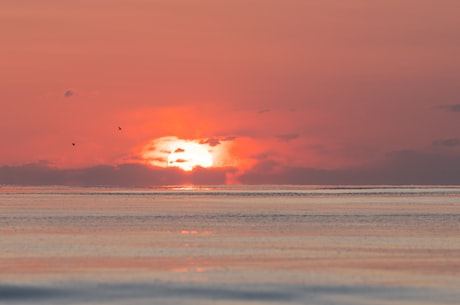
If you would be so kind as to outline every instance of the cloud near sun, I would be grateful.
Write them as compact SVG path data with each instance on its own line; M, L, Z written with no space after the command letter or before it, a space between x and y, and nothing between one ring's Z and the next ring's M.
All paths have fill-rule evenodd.
M254 184L310 184L314 185L343 184L357 185L362 184L423 184L427 185L440 184L449 184L453 181L460 182L460 155L445 157L435 154L424 153L413 151L401 151L388 154L384 161L367 167L354 167L330 170L316 168L283 166L275 161L269 159L263 160L245 171L238 171L235 167L210 168L197 167L191 171L182 170L178 167L154 166L146 164L135 164L103 165L74 169L62 169L56 168L45 162L18 166L0 166L0 184L29 185L60 185L105 186L148 187L159 185L181 185L185 184L206 185L212 185L233 183Z

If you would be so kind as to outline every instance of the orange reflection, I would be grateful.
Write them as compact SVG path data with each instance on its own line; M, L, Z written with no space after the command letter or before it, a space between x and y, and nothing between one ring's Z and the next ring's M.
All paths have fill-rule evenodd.
M182 267L180 268L175 268L171 269L171 272L178 273L191 273L193 272L200 273L204 272L208 269L201 267Z
M165 189L179 191L188 191L205 190L212 190L212 188L211 187L192 185L181 185L179 186L170 186L162 187Z
M180 234L187 235L209 235L212 233L209 231L205 231L189 230L182 230L181 229Z

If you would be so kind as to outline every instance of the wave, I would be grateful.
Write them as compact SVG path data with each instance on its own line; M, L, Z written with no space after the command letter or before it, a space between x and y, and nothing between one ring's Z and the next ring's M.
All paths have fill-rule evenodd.
M0 302L62 304L62 302L69 304L108 304L125 303L146 304L200 304L204 302L231 302L237 304L245 304L249 302L293 304L306 304L305 302L317 304L339 304L343 305L380 300L390 302L395 300L413 302L431 302L439 304L457 304L459 293L454 291L438 290L434 288L426 287L415 288L411 287L377 286L355 285L351 286L333 285L255 284L163 283L96 283L81 282L62 284L52 286L0 285Z

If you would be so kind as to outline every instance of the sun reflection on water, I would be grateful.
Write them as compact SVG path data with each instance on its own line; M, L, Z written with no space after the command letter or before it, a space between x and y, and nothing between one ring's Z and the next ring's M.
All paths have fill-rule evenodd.
M181 229L180 234L187 235L209 235L212 233L209 231L205 231L189 230L182 230Z

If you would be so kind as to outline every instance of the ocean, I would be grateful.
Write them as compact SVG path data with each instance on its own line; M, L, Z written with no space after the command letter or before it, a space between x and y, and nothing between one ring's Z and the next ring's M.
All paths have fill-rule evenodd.
M321 305L398 304L460 304L460 187L450 186L358 186L193 186L132 189L111 188L31 187L0 186L0 304L317 304Z

